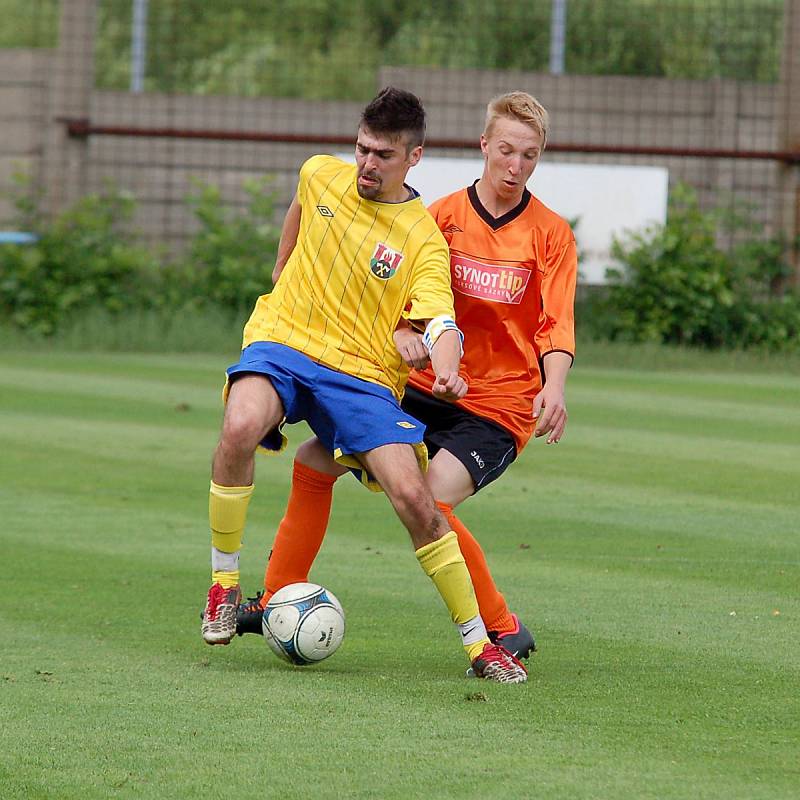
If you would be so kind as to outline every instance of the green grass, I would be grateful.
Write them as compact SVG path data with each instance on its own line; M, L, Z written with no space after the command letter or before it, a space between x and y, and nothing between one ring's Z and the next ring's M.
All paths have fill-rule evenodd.
M451 798L534 795L549 798L739 798L772 800L795 797L800 780L800 552L797 489L800 477L800 370L768 371L759 361L730 363L700 354L589 347L570 377L568 434L557 448L534 442L507 475L464 506L463 517L482 539L499 584L512 604L537 632L540 646L526 687L504 687L465 680L458 639L386 501L345 480L337 488L331 529L312 576L336 591L348 614L344 647L330 660L307 670L284 666L253 636L213 650L200 642L198 614L208 583L207 485L209 460L219 428L221 371L234 356L74 353L32 349L0 351L0 542L3 578L0 611L0 798ZM290 457L260 459L243 558L244 588L255 590L287 494ZM292 445L303 441L304 428L290 430Z
M238 314L217 309L149 310L128 311L123 315L112 315L99 308L88 308L62 323L56 336L41 336L0 321L0 352L72 353L76 352L121 353L219 353L235 361L241 340L241 331L250 309ZM758 350L707 351L650 344L626 344L595 341L579 335L585 329L578 325L578 365L645 370L649 372L657 370L786 374L800 375L800 352L771 353Z

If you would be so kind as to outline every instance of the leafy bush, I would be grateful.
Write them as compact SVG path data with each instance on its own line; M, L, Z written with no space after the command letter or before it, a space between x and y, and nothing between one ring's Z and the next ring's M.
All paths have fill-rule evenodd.
M183 255L169 263L138 243L129 231L134 199L113 190L85 197L49 222L25 183L15 200L19 227L39 236L35 244L0 246L0 317L19 330L50 336L93 314L99 320L119 318L170 319L203 311L239 320L259 295L271 289L270 275L279 239L269 181L250 181L244 186L249 201L240 212L226 206L217 187L199 185L188 201L200 226ZM673 192L666 226L654 227L614 242L612 253L622 266L608 271L609 283L600 295L578 305L579 322L596 338L635 343L662 343L711 349L756 347L777 351L800 351L800 293L781 289L790 272L783 240L760 238L758 228L742 213L734 217L700 209L694 191L682 186ZM718 243L719 230L734 226L738 237L736 245L724 250Z
M39 202L22 179L15 200L18 228L35 233L36 241L29 245L0 245L0 316L19 329L45 335L55 334L67 323L74 325L76 317L90 309L109 318L152 308L166 314L212 309L238 319L260 294L271 289L271 277L280 231L273 221L274 203L266 181L250 181L245 186L249 201L243 212L234 212L224 204L217 187L199 185L196 193L187 199L200 225L184 254L170 263L136 241L129 224L136 204L131 197L110 188L101 194L87 195L49 222L39 209Z
M259 295L272 290L271 274L281 230L274 223L274 198L268 179L244 181L243 187L249 201L243 212L236 213L224 205L220 191L216 186L198 184L196 193L188 197L188 202L200 224L199 232L192 239L183 262L173 269L190 302L228 308L236 312L251 308Z
M701 211L694 190L682 185L673 190L666 226L654 226L613 242L612 256L623 266L606 271L609 283L602 296L591 301L583 311L594 334L611 340L631 342L653 342L709 348L743 348L758 346L777 351L800 349L800 294L780 291L791 270L786 257L787 243L780 238L760 239L758 228L743 212ZM737 243L725 250L718 243L719 233L725 230L735 230Z
M0 312L18 327L46 334L52 334L63 320L91 306L115 313L144 304L157 274L157 265L152 255L144 248L136 245L125 231L125 223L129 221L134 207L133 199L121 193L86 196L48 224L40 214L34 198L24 193L17 200L18 215L25 228L37 235L37 241L30 245L12 245L0 247Z

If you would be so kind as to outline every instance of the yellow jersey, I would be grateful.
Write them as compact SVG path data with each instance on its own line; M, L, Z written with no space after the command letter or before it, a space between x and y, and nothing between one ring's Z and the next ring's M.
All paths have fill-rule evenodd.
M357 167L330 156L313 156L301 167L297 195L302 212L297 242L272 293L260 297L244 330L243 348L256 341L280 342L331 368L388 387L400 400L409 371L397 350L392 335L402 315L416 321L454 314L447 243L419 196L400 203L384 203L361 198L356 187Z

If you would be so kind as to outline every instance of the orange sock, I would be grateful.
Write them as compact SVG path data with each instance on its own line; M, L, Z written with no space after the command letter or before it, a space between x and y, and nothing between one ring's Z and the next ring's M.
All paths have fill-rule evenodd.
M265 591L260 603L264 606L278 589L291 583L307 581L310 569L322 543L327 527L330 514L335 476L320 472L295 461L289 498L285 515L279 525L267 565L264 581Z
M509 632L516 630L516 625L504 597L497 589L480 545L463 523L454 514L452 506L437 500L437 505L445 516L452 530L456 532L459 546L467 565L478 602L480 614L488 631Z

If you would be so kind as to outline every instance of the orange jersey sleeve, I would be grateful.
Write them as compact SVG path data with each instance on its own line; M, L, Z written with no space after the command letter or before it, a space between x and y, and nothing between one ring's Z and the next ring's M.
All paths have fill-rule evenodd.
M498 423L513 435L519 453L533 433L532 402L542 386L542 357L552 351L563 351L574 357L574 300L577 271L577 255L574 236L567 222L526 191L518 207L496 220L481 205L473 185L439 200L429 208L449 244L451 277L457 322L464 335L464 355L461 369L469 383L469 394L457 404L470 412ZM410 385L430 393L434 377L431 369L411 372Z

